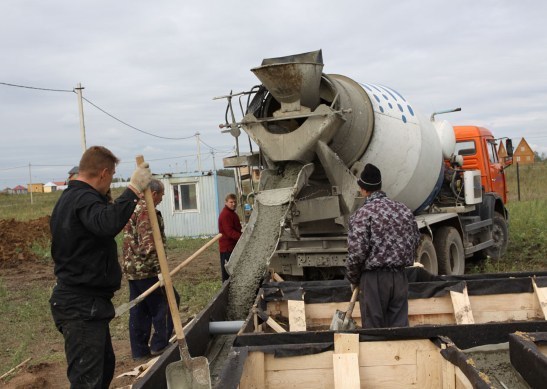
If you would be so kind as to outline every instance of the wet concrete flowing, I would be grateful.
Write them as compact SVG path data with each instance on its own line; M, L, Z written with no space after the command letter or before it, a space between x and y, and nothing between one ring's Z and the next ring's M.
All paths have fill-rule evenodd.
M227 315L229 320L244 320L254 302L261 281L267 269L267 264L277 245L288 209L290 204L265 205L257 201L253 210L253 214L240 240L230 259L231 265L229 269L232 275L230 283L228 308ZM302 166L296 163L286 164L284 171L277 175L269 176L262 190L279 189L294 186Z

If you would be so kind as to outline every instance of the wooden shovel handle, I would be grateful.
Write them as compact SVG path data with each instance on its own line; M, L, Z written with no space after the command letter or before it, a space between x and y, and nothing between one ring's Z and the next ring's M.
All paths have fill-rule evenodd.
M149 187L144 190L144 195L149 216L152 227L155 246L159 261L162 276L163 276L168 302L177 339L179 343L184 343L184 348L187 348L185 342L184 333L172 284L171 277L167 261L164 247L156 212L151 190ZM137 166L144 162L144 158L141 154L136 157Z
M355 287L353 291L351 299L346 312L346 317L351 317L355 304L359 294L359 287Z

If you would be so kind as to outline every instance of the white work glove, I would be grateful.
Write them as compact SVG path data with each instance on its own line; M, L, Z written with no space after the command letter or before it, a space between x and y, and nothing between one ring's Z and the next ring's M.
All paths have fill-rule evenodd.
M130 185L134 187L138 192L142 192L148 187L150 183L152 178L152 174L149 168L149 165L146 161L137 167L133 173L130 180Z

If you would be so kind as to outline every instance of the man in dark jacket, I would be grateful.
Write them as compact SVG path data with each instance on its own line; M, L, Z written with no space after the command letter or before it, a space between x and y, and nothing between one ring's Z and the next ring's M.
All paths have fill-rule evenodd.
M241 235L241 230L242 230L239 218L235 211L237 207L237 198L235 194L230 193L226 195L225 202L225 206L221 212L218 219L219 231L222 235L219 241L220 258L222 277L222 283L229 278L229 276L225 268L225 267L235 246Z
M130 301L136 298L158 282L158 276L161 272L151 224L145 200L141 199L138 203L131 217L123 230L123 270L129 282ZM132 355L134 360L142 360L162 353L169 345L169 340L173 331L173 323L169 309L165 287L161 286L149 295L145 299L130 310L129 321L129 330ZM154 207L160 204L164 194L164 185L158 179L152 179L150 186ZM164 221L160 211L155 209L163 243L165 244ZM173 291L178 304L180 298L176 290ZM154 333L150 330L154 326Z
M128 188L113 203L109 203L107 194L119 160L106 147L94 146L85 151L80 161L78 179L70 181L54 208L50 222L52 237L51 250L57 282L50 299L52 315L56 326L63 335L65 342L65 352L68 366L67 373L72 388L108 388L114 374L115 360L109 329L109 322L116 315L111 299L121 283L121 270L118 259L115 237L122 229L133 212L142 191L150 185L151 173L147 164L143 164L134 171Z
M347 276L353 287L359 286L361 291L360 300L362 328L399 327L408 326L408 282L404 268L413 264L420 234L412 212L403 204L389 199L381 189L381 171L375 166L367 163L358 181L361 193L366 199L363 205L350 217L348 233L348 259L346 264Z

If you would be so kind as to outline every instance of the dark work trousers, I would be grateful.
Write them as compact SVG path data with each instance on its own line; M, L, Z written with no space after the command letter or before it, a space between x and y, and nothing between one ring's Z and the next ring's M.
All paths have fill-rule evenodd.
M168 304L166 292L164 287L159 287L140 303L130 309L129 324L130 341L133 359L146 357L163 350L168 344L174 328ZM137 280L129 280L130 300L135 299L158 281L158 276L145 279ZM178 307L180 301L180 297L176 290L173 288ZM151 338L152 326L155 328Z
M225 268L225 266L228 262L230 258L232 252L222 252L224 253L220 253L220 263L222 275L222 282L223 282L229 278L229 274L227 272Z
M50 300L52 314L56 327L63 335L65 342L65 351L67 362L67 376L72 388L108 388L113 378L115 366L115 358L109 328L109 322L114 317L115 311L110 299L76 294L72 292L67 292L56 286Z
M360 304L362 328L405 327L409 326L408 317L408 281L404 269L396 271L382 271L380 270L363 272L360 280L360 294L359 298Z

